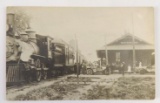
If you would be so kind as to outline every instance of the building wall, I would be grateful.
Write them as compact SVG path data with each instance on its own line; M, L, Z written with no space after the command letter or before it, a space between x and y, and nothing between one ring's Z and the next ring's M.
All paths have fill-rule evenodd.
M109 64L115 63L116 61L116 53L119 54L120 54L120 60L121 62L125 62L127 67L128 65L133 66L133 51L131 50L108 50L108 60ZM137 50L135 51L136 59L136 66L138 66L140 61L141 63L142 61L142 66L146 66L151 65L152 52L154 52L154 50Z

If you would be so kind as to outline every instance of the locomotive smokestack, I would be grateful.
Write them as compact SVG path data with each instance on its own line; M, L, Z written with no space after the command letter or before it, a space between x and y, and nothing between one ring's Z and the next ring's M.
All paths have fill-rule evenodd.
M14 28L15 23L14 25L15 21L14 23L15 18L15 14L11 13L7 14L7 26L6 24L7 27L6 32L7 30L7 35L10 36L14 36L15 31Z

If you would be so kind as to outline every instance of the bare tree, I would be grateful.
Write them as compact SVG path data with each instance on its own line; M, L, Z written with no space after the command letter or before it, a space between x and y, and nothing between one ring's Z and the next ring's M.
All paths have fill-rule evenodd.
M15 31L18 33L23 31L27 29L29 27L30 19L30 18L25 12L19 11L15 13L15 21L14 19L15 25Z
M13 17L11 17L7 20L7 24L9 21L8 27L9 25L9 30L6 32L8 32L7 35L10 34L8 35L12 34L13 35L18 34L19 36L20 32L24 31L28 28L30 23L30 19L31 19L29 15L23 11L15 9L14 9L7 14L11 14ZM10 15L6 15L8 16Z

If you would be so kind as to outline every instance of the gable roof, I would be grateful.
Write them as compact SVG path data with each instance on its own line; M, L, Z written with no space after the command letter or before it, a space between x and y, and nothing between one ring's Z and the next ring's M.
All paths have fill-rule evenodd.
M118 45L132 45L133 41L133 35L132 35L128 33L129 34L126 34L119 38L108 44L107 45L107 46ZM140 45L151 45L151 44L135 36L134 35L135 45L139 44Z

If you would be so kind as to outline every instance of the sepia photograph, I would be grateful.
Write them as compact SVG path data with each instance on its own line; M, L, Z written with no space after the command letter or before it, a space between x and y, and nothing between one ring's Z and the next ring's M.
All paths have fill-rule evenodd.
M155 99L155 70L155 46L154 7L56 7L12 6L8 6L6 12L6 100L11 101L31 101L48 100L52 101L59 100L151 100Z

